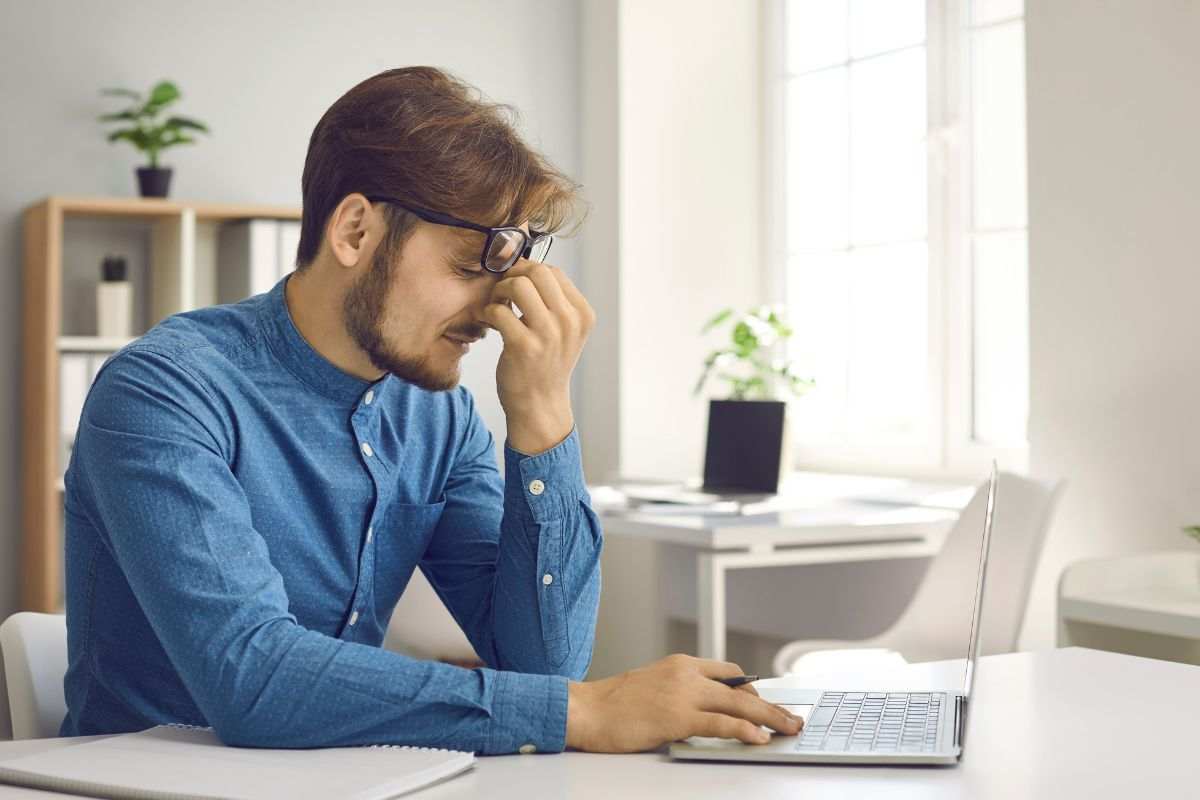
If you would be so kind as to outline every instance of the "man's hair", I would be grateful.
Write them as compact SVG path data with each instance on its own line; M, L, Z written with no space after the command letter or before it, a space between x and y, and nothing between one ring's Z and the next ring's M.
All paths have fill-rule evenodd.
M485 101L479 91L440 69L420 66L386 70L354 86L328 109L313 129L302 175L302 224L296 264L300 270L310 265L319 251L327 222L339 203L350 193L390 195L411 204L490 226L529 224L532 229L556 233L578 217L578 186L522 141L514 127L518 113L511 106ZM388 203L384 208L389 230L382 245L387 253L399 246L417 218Z

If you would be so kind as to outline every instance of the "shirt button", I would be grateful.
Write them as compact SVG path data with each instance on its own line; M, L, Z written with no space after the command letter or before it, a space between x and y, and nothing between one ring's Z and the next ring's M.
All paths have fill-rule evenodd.
M534 496L540 495L544 492L545 484L539 479L534 479L529 485L529 490Z
M366 540L368 543L372 541L373 535L373 526L369 526L366 535Z
M371 446L365 441L361 443L361 449L363 453L366 457L370 457L374 454Z
M349 621L349 625L351 626L355 625L359 617L359 613L355 610L351 615Z
M536 746L531 743L526 743L519 748L519 752L522 754L531 754L536 753Z
M368 390L365 395L364 400L365 405L371 405L373 401L374 397L374 390Z
M543 585L550 586L553 582L553 577L551 573L547 573L542 576L542 581Z

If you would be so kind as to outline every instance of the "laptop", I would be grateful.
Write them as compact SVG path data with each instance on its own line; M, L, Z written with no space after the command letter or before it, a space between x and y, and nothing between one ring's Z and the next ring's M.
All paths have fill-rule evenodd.
M618 487L628 500L644 504L691 506L699 513L752 511L741 507L759 504L768 511L768 502L778 495L781 481L781 466L784 462L785 404L778 402L714 401L710 402L702 482L697 485L693 482L653 485L626 482Z
M896 764L956 764L961 757L965 743L967 719L978 652L980 620L996 493L997 469L993 461L989 486L963 686L961 691L895 691L864 689L817 690L762 687L759 692L764 699L777 704L812 706L801 734L794 736L775 735L768 744L750 746L733 739L695 737L670 745L670 756L677 759L815 763Z

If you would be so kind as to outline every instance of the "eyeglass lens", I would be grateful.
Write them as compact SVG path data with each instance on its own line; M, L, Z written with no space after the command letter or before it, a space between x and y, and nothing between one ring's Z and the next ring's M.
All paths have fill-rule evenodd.
M496 270L506 270L521 256L528 240L524 234L518 231L498 231L493 236L486 255L486 264L488 268ZM547 255L552 238L551 236L540 236L533 242L528 258L533 261L541 261Z
M518 231L498 231L493 236L486 255L486 264L489 268L499 270L506 269L514 263L521 254L525 241L524 235Z

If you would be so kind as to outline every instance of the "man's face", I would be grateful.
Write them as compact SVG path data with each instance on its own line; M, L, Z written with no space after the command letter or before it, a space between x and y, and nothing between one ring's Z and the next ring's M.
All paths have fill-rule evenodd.
M430 391L452 390L460 381L460 362L469 342L486 336L487 326L478 319L496 282L504 277L482 269L477 259L484 240L483 234L467 234L466 240L456 229L421 222L413 228L397 253L386 254L382 245L375 249L369 266L345 295L343 310L347 331L376 367Z

